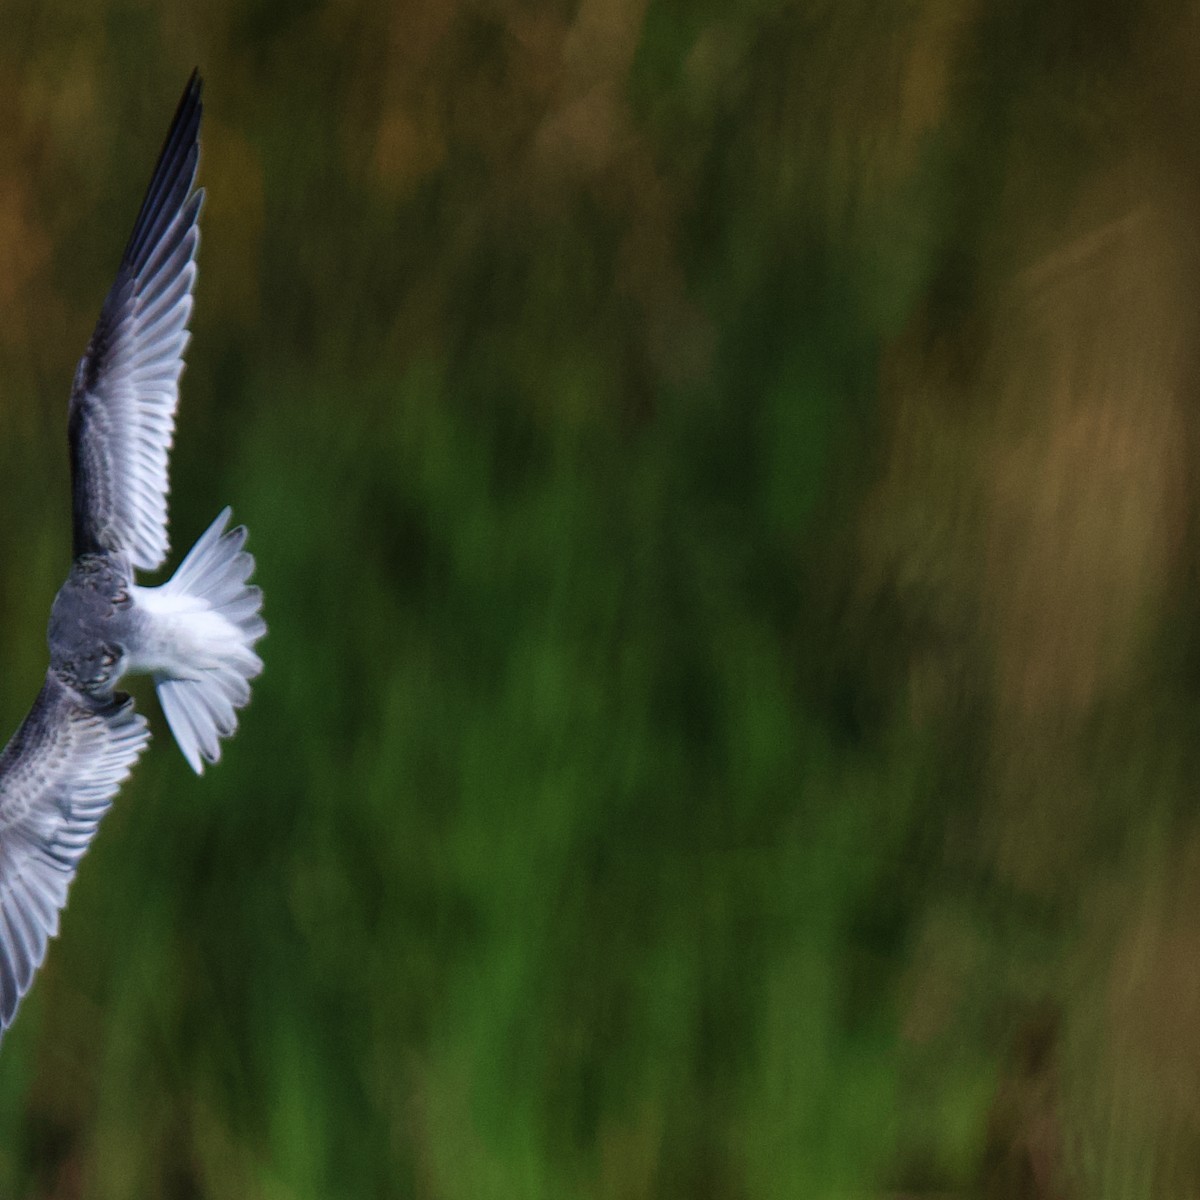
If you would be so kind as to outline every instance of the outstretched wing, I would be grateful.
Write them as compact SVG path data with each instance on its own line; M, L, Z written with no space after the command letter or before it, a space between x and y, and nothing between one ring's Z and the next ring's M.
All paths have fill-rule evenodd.
M66 903L68 887L101 819L149 739L146 720L134 711L132 700L122 697L101 705L89 700L49 673L34 706L0 756L0 1032L8 1026L45 955L48 940L58 933L58 913Z
M168 465L196 273L195 258L199 235L197 220L204 192L192 191L198 159L202 83L195 72L180 101L119 269L86 352L77 369L70 404L69 429L73 488L74 554L107 551L124 554L135 567L152 570L162 565L168 551L167 522Z

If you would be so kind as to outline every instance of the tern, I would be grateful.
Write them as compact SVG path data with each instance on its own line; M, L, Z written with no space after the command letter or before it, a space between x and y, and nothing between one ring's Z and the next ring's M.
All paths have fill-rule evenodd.
M71 881L107 809L150 739L146 720L115 686L126 673L150 674L170 730L185 758L197 773L220 756L220 739L231 735L263 663L253 647L266 631L260 589L248 583L255 566L243 527L229 529L230 509L223 510L164 585L138 586L134 572L159 570L167 556L168 465L192 303L203 189L194 189L199 152L202 81L194 71L179 104L97 325L74 376L68 411L68 439L72 479L73 563L52 605L48 628L49 668L32 709L0 755L0 1033L10 1025L57 931Z

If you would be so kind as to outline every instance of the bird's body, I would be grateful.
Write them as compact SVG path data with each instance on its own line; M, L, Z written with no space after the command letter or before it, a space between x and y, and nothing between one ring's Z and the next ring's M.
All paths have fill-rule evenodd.
M103 697L111 694L114 684L125 672L126 647L138 644L137 620L131 595L132 573L124 559L110 554L85 554L75 560L52 605L47 635L51 670L63 684L84 695Z
M34 706L0 756L0 1032L10 1024L55 932L73 874L113 797L149 739L147 724L115 686L126 673L151 674L170 728L184 756L197 773L220 757L219 739L230 735L262 664L253 646L265 634L260 590L248 583L255 561L244 549L245 529L227 530L229 509L219 515L167 582L155 588L137 585L134 572L160 568L167 555L167 468L192 303L201 193L194 190L201 108L199 78L194 74L180 103L99 322L73 380L68 419L72 488L74 562L53 603L48 627L49 669Z

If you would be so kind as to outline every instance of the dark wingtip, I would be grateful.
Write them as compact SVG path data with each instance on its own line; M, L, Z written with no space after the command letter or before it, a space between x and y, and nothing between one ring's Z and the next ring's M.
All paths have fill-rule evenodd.
M200 108L202 104L203 80L198 66L193 68L179 103L172 125L173 127L190 103Z
M198 67L193 69L176 109L121 263L136 276L148 254L187 198L194 180L199 153L199 132L203 108L202 99L203 81Z

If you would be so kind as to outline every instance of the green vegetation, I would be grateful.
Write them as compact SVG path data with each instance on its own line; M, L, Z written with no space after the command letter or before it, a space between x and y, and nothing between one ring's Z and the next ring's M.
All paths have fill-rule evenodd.
M170 743L149 688L137 690L156 738L84 863L47 966L0 1050L0 1197L485 1200L902 1196L1135 1197L1195 1192L1198 919L1194 806L1198 705L1188 378L1191 288L1175 261L1199 176L1191 149L1200 84L1183 6L903 4L451 3L350 3L149 8L113 2L61 23L10 2L0 12L0 555L0 720L15 729L45 669L41 631L69 552L65 418L67 390L174 103L194 59L207 76L201 277L172 474L173 542L183 550L226 501L249 527L267 602L266 670L223 763L196 780Z

